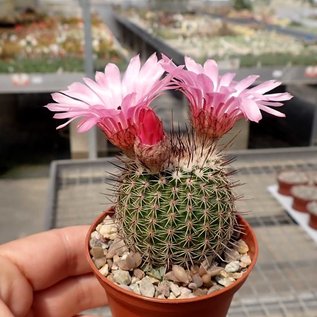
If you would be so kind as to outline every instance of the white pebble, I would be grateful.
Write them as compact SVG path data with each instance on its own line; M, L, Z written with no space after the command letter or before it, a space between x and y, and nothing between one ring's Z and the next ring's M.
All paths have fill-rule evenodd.
M136 284L132 283L131 285L130 283L130 287L133 292L137 294L141 295L140 288L138 284Z
M109 268L108 264L106 264L100 269L99 270L99 271L102 275L107 276L109 273Z
M174 275L178 281L183 283L188 284L189 282L189 278L187 272L186 273L185 269L178 265L173 265L172 270L172 271L174 274Z
M242 256L240 260L240 266L242 267L246 267L251 264L252 261L251 260L250 256L247 254L246 254Z
M240 261L235 261L228 263L225 267L225 271L229 273L234 273L238 271L240 267L239 262Z
M170 289L175 296L176 297L178 297L181 293L179 286L177 284L170 282Z
M155 288L151 281L148 277L144 277L139 283L140 291L143 296L152 297L154 296L155 292Z
M240 239L237 243L237 249L240 254L245 254L249 251L249 247L248 246L244 240Z
M226 287L233 283L235 280L234 278L230 277L223 278L219 277L216 277L217 282L221 285Z
M129 285L131 282L131 277L128 271L126 271L118 269L119 270L114 271L113 274L113 278L116 283L125 285Z
M192 292L191 290L186 287L180 287L181 294L180 297L185 298L187 298L189 294L193 293Z
M195 290L199 287L195 284L197 283L190 282L192 283L189 283L188 288L192 290Z

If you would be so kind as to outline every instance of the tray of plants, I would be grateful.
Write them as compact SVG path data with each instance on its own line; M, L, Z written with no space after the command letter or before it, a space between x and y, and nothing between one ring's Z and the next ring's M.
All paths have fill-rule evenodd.
M48 225L63 226L81 222L92 223L86 238L85 254L93 272L106 291L113 316L157 316L189 317L195 315L224 317L228 315L234 316L315 316L317 308L315 263L317 259L316 245L264 190L284 165L280 157L285 156L284 164L310 164L310 168L317 169L316 149L307 149L308 156L299 151L292 155L286 152L277 154L254 152L253 156L245 152L236 153L237 159L233 164L232 153L224 153L220 138L231 129L239 118L257 122L262 118L261 110L282 118L283 114L273 108L292 98L289 93L267 93L281 83L269 81L250 88L258 76L250 76L240 81L234 81L232 72L220 76L216 62L208 59L202 66L187 56L184 66L179 67L165 57L159 61L154 53L142 66L138 55L132 58L122 79L118 68L113 64L107 64L104 73L97 73L95 80L85 78L84 83L75 83L61 93L52 94L54 102L47 105L57 119L69 119L60 128L79 117L78 131L86 131L96 124L104 133L106 138L123 152L123 156L117 159L57 163L52 166L52 185L50 209L59 211L48 214ZM176 89L183 93L189 101L189 113L191 125L186 134L175 131L167 133L155 112L149 105L163 91ZM102 203L105 198L88 192L100 192L106 189L111 200L108 208ZM251 190L239 185L249 179ZM110 166L108 176L104 182L104 170ZM62 213L62 206L65 201L67 206ZM261 252L256 266L259 249L259 244ZM66 209L73 209L71 214Z

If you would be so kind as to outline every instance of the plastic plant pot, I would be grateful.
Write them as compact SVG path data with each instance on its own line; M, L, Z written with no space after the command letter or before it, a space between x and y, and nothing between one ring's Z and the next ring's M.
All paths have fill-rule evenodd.
M317 199L317 188L314 186L303 185L299 186L296 186L292 187L291 192L293 199L293 201L292 208L296 210L297 211L307 213L308 211L307 207L309 203Z
M305 174L301 172L291 171L284 171L279 173L277 177L278 187L278 192L283 195L290 196L292 195L291 192L292 187L295 186L300 185L304 185L308 184L308 178Z
M317 201L316 201L309 203L307 207L309 214L309 226L314 229L317 230Z
M249 245L249 252L252 262L240 278L228 286L220 290L214 292L208 295L185 299L161 299L142 296L122 288L108 279L100 273L91 259L89 243L91 234L106 215L113 215L113 210L109 209L99 216L90 227L86 239L85 253L92 270L106 292L113 317L182 317L204 316L205 317L226 317L232 300L234 295L246 281L256 262L258 255L258 245L255 234L250 226L242 217L238 215L238 223L243 227L244 233L243 239Z

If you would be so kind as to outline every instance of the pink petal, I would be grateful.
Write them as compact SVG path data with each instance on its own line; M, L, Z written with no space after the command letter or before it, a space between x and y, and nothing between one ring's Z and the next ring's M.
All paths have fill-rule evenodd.
M251 121L258 122L262 119L262 116L257 104L257 103L252 100L246 99L240 100L239 107L247 118Z
M264 100L265 101L257 102L263 105L274 107L279 107L284 105L283 103L279 102L272 102Z
M281 82L280 82L273 80L268 80L270 81L266 81L254 87L249 90L250 93L254 93L263 94L281 85Z
M74 117L72 118L63 124L62 124L56 127L58 128L55 129L59 129L63 128L73 121L77 119L78 118Z
M62 91L63 94L70 96L70 97L78 99L90 105L93 104L97 104L102 102L102 100L89 88L85 85L81 83L76 82L72 84L71 84L66 91Z
M80 122L77 126L78 132L85 132L87 131L97 124L97 119L94 117L86 119L86 118L81 121Z
M219 78L218 67L217 63L213 60L209 59L204 64L204 73L211 79L213 83L213 88L214 86L216 90L217 89Z
M220 77L219 86L219 87L224 86L229 86L232 82L232 81L236 75L235 73L225 73L224 75Z
M280 101L286 101L292 99L293 97L292 95L286 92L287 93L283 93L269 94L263 95L263 100Z
M130 61L126 71L123 77L122 84L124 88L125 86L125 93L127 94L132 92L135 85L135 79L138 75L140 71L141 64L139 55L135 55Z
M187 70L194 72L192 73L200 74L204 72L203 67L199 64L195 62L192 58L185 56L185 63Z
M163 67L157 62L157 57L155 53L151 55L151 56L145 63L141 69L139 75L138 79L136 82L136 90L138 99L151 91L152 87L160 78L163 75L164 71ZM135 78L134 81L135 83Z
M61 93L52 93L51 95L53 100L61 104L67 104L82 108L89 108L89 106L88 104L77 99L74 99Z
M85 83L99 98L102 102L105 107L112 107L113 105L112 97L107 88L103 87L102 87L96 83L96 82L89 78L83 78L83 79Z
M251 75L236 83L236 85L234 87L238 93L241 93L243 91L256 81L257 77L258 78L260 77L257 75Z
M215 90L214 89L214 85L211 79L207 75L203 74L199 74L198 76L197 74L197 85L201 90L204 93Z
M261 104L260 109L275 116L280 117L285 117L285 114L276 110L263 105L262 106Z

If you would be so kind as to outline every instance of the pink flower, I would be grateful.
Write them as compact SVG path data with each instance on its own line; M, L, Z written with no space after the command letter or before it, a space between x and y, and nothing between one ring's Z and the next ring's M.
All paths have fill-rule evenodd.
M95 81L88 78L83 79L84 83L77 82L70 85L67 90L52 94L52 98L56 103L47 104L47 108L52 111L59 112L53 116L58 119L70 119L65 123L57 127L62 128L74 120L80 118L81 120L78 125L78 132L84 132L96 125L104 132L110 141L124 151L130 155L133 151L133 145L135 140L139 117L139 113L142 108L147 108L152 101L156 97L164 90L169 89L171 75L161 79L165 69L161 66L162 61L158 61L154 53L144 64L141 68L140 56L136 56L131 59L126 71L122 78L119 70L117 66L111 63L106 66L104 72L97 72L95 76Z
M284 117L284 114L269 107L278 107L284 105L280 102L288 100L293 97L288 93L264 94L282 84L276 81L267 81L257 86L250 88L259 76L251 75L240 81L234 81L235 73L227 73L222 76L219 75L218 66L214 60L207 60L202 66L189 57L185 57L185 63L187 70L177 67L165 58L166 63L164 67L167 72L173 73L179 88L185 95L189 101L191 113L191 121L194 129L200 135L216 139L220 137L231 129L237 120L243 117L252 121L259 122L262 117L261 110L280 117Z

